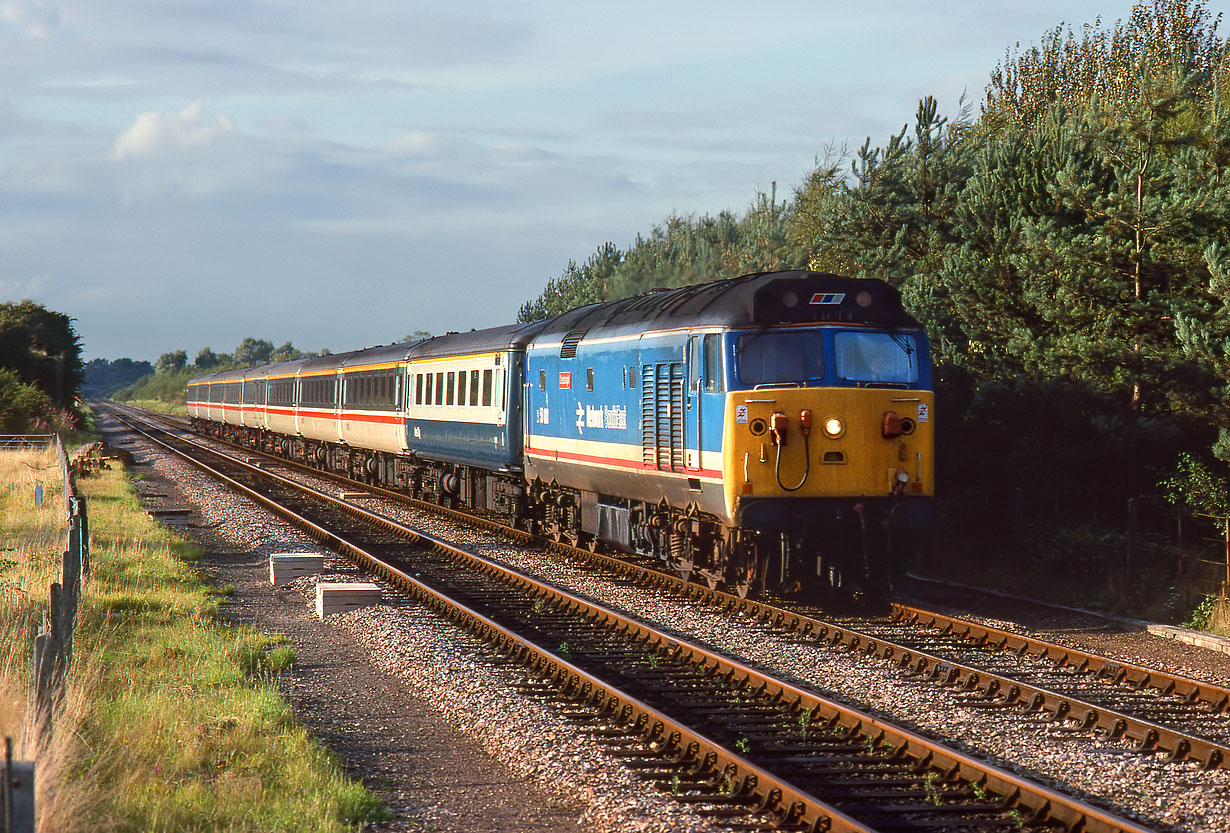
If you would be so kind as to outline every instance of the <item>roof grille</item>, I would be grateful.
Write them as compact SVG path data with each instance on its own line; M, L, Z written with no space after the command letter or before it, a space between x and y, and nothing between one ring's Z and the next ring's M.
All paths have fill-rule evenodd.
M583 338L588 330L575 330L570 332L563 338L560 350L560 359L576 357L578 344Z

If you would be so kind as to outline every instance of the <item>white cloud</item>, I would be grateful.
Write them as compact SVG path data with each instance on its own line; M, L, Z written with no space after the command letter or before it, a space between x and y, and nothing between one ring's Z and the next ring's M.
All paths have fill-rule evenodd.
M168 150L184 150L205 147L237 132L234 122L226 115L218 116L211 124L204 121L204 109L201 101L195 101L177 113L162 114L151 112L140 113L133 124L118 137L111 149L111 157L118 161L155 155Z
M47 38L51 31L58 26L60 17L57 11L41 0L0 0L0 21L17 25L22 28L27 36L37 39Z

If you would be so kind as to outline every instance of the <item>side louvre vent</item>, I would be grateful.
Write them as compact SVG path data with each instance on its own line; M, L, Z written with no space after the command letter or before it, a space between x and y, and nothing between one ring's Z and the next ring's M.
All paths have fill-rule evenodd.
M576 330L568 333L563 339L560 350L560 359L573 358L576 356L578 344L584 337L588 330Z
M683 471L684 381L683 364L676 362L653 365L649 364L642 366L641 388L642 400L642 436L643 464L658 471Z

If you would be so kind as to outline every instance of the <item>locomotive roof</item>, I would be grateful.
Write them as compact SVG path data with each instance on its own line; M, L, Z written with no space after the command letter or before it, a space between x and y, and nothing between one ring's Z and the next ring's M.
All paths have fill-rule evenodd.
M410 352L411 360L418 359L464 355L474 353L499 352L524 348L528 342L536 336L546 322L540 322L514 324L479 330L447 334L433 337L414 346Z
M827 273L797 270L753 274L675 289L657 291L630 298L585 306L545 321L540 336L572 334L600 329L636 329L696 326L762 327L775 324L844 322L915 327L919 324L903 310L898 290L880 279L843 277Z

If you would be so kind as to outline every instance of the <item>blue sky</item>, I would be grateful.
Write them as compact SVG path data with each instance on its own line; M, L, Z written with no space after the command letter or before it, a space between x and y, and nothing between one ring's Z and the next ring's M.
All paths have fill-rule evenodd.
M945 114L955 115L963 91L976 107L993 68L1016 43L1028 47L1054 26L1128 17L1129 0L879 2L865 5L830 2L433 2L377 0L347 4L309 0L0 0L0 301L34 300L74 317L88 357L153 359L166 350L231 350L245 335L337 351L390 342L416 330L440 331L505 324L573 259L582 261L606 240L624 246L668 215L741 211L774 180L783 194L803 179L827 146L881 141L911 119L920 97L934 94Z

